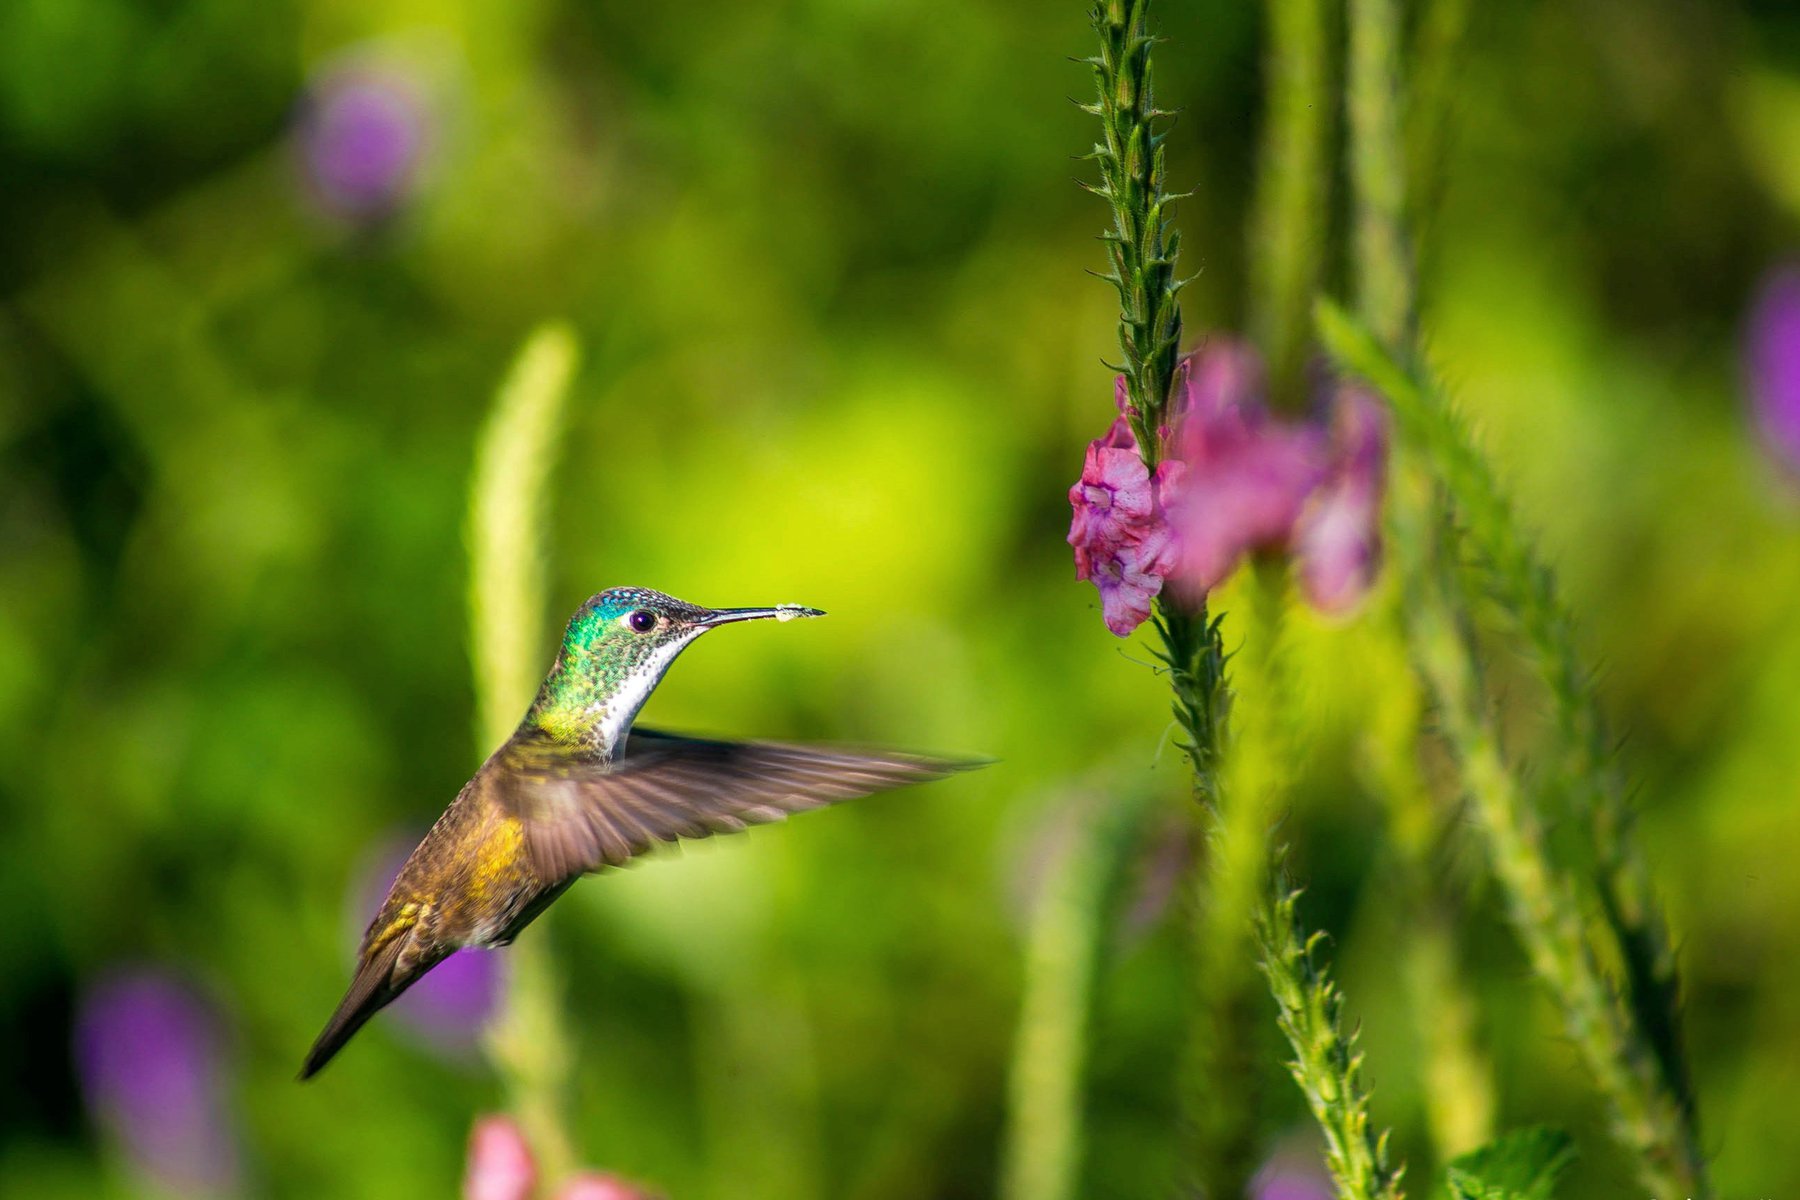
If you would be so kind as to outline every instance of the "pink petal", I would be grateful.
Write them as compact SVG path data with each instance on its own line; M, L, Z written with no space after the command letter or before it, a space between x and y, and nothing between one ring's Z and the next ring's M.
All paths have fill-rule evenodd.
M556 1200L650 1200L649 1194L629 1185L614 1176L591 1172L583 1172L569 1179L554 1194Z
M1215 335L1183 360L1177 377L1172 406L1176 420L1184 422L1198 420L1204 427L1222 417L1235 421L1259 421L1263 415L1266 378L1260 354L1244 340Z
M522 1132L511 1118L496 1115L479 1118L471 1133L466 1174L463 1183L463 1200L529 1200L536 1186L537 1176L536 1164Z
M1352 610L1371 588L1380 565L1379 500L1364 489L1346 481L1337 481L1321 490L1303 516L1297 533L1295 553L1300 584L1310 603L1323 612L1339 616Z
M1285 548L1309 496L1325 476L1324 440L1318 431L1270 422L1254 432L1219 443L1205 462L1188 462L1166 501L1172 526L1181 540L1181 562L1176 571L1185 594L1203 593L1222 583L1247 553Z
M1175 551L1174 540L1163 529L1156 529L1119 545L1112 554L1096 562L1092 578L1101 594L1103 616L1110 631L1121 638L1127 636L1149 617L1152 601L1161 590L1164 576L1173 564Z
M1069 489L1072 517L1067 541L1073 547L1078 579L1093 579L1098 564L1113 556L1121 544L1137 537L1159 521L1155 488L1136 450L1107 446L1103 439L1089 445L1081 479Z
M1295 552L1301 587L1315 607L1331 615L1351 611L1372 586L1380 564L1380 522L1388 446L1388 415L1378 398L1362 387L1340 388L1333 405L1333 462L1331 476L1310 501L1297 527Z

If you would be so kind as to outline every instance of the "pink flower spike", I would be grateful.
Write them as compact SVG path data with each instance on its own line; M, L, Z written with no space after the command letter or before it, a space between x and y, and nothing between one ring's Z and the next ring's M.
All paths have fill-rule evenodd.
M651 1194L631 1186L614 1176L590 1172L583 1172L571 1178L554 1193L555 1200L651 1200Z
M1164 525L1158 496L1161 471L1154 481L1145 466L1126 418L1121 414L1103 437L1089 444L1080 480L1068 491L1073 515L1067 540L1074 550L1077 579L1092 581L1100 592L1106 624L1117 636L1126 636L1148 617L1150 602L1162 588L1162 578L1174 561L1173 544ZM1127 396L1122 375L1115 383L1115 399L1123 410Z
M1328 614L1341 615L1352 610L1372 586L1380 564L1380 523L1388 444L1387 415L1379 400L1364 388L1347 386L1338 393L1333 414L1334 463L1331 477L1310 500L1299 521L1295 534L1297 570L1302 589L1313 606Z
M1088 557L1096 553L1104 555L1118 542L1130 537L1154 518L1155 497L1150 478L1136 450L1110 447L1099 440L1089 446L1081 479L1069 491L1073 514L1068 541L1075 548L1078 578L1089 578Z
M537 1170L534 1158L518 1125L510 1117L495 1115L478 1119L471 1133L467 1166L463 1184L463 1200L530 1200L537 1184Z

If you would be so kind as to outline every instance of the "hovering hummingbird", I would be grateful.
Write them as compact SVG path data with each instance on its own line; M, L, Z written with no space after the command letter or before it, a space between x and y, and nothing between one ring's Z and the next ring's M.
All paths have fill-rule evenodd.
M465 786L404 864L363 939L350 988L306 1058L300 1079L314 1076L361 1026L454 950L507 945L581 875L621 865L659 843L736 831L796 812L978 766L980 762L769 743L704 740L633 728L634 719L674 659L706 630L741 621L822 616L819 610L792 605L708 610L645 588L614 588L591 597L571 618L557 659L522 722Z

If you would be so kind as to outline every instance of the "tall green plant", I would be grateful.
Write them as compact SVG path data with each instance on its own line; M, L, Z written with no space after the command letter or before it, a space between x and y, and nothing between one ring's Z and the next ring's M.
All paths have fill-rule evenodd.
M1124 868L1141 832L1150 794L1146 791L1098 802L1087 794L1066 805L1031 906L1021 1009L1010 1066L1007 1127L1001 1193L1005 1200L1066 1200L1077 1195L1084 1139L1082 1093L1095 974L1105 953L1107 928L1115 917Z
M1102 178L1091 190L1109 203L1114 221L1104 236L1110 268L1105 278L1114 285L1120 301L1119 338L1130 422L1146 467L1154 470L1163 449L1160 439L1175 378L1182 327L1178 296L1183 282L1175 272L1180 240L1169 219L1176 196L1167 192L1164 135L1158 125L1166 116L1154 103L1151 51L1156 41L1147 28L1149 0L1105 0L1092 8L1092 23L1100 43L1100 54L1086 60L1094 71L1098 99L1083 110L1100 119L1102 135L1091 154ZM1195 611L1172 601L1166 593L1158 598L1154 619L1162 645L1154 652L1166 667L1183 748L1193 767L1195 795L1215 825L1219 822L1221 753L1230 702L1219 619L1201 606ZM1193 1144L1189 1164L1201 1178L1208 1110L1216 1103L1208 1072L1215 1058L1206 1052L1208 1031L1196 1027L1183 1074L1184 1120Z
M1611 1110L1615 1135L1637 1158L1640 1178L1653 1195L1710 1195L1684 1068L1676 1051L1674 955L1660 922L1635 926L1627 922L1605 871L1597 881L1601 921L1584 920L1580 889L1551 856L1538 807L1503 754L1481 686L1478 660L1466 617L1482 599L1441 546L1443 534L1425 526L1401 539L1402 567L1414 592L1414 654L1433 692L1447 737L1458 754L1465 789L1476 806L1497 876L1506 888L1515 926L1537 972L1559 1004L1568 1030ZM1568 644L1568 620L1555 603L1552 575L1535 558L1487 464L1452 405L1361 324L1327 301L1316 314L1324 346L1342 369L1366 379L1387 396L1408 445L1455 507L1458 535L1481 558L1496 594L1524 628L1536 624L1562 648L1549 682L1558 704L1595 704ZM1640 881L1648 877L1634 844L1622 838L1629 825L1621 811L1590 826L1600 863L1637 860L1630 869ZM1597 804L1612 804L1606 783L1592 773L1609 768L1566 751L1549 787L1582 789ZM1616 957L1627 970L1623 996L1607 981L1602 963ZM1599 724L1592 712L1582 722Z
M1328 172L1326 155L1333 107L1330 101L1327 5L1324 0L1267 0L1265 6L1268 48L1265 55L1266 116L1259 152L1257 194L1251 241L1249 327L1268 364L1271 394L1278 406L1295 407L1304 401L1304 370L1309 341L1310 305L1320 282L1325 252Z
M545 572L542 535L547 484L555 462L566 397L580 355L575 335L565 323L548 323L535 330L524 344L501 385L477 447L468 523L470 640L478 713L477 734L484 751L506 739L530 699L541 675L544 648ZM574 1165L574 1148L563 1117L572 1051L558 996L559 979L547 938L527 938L508 950L510 973L504 1011L487 1038L490 1055L505 1080L510 1101L549 1179L561 1177Z

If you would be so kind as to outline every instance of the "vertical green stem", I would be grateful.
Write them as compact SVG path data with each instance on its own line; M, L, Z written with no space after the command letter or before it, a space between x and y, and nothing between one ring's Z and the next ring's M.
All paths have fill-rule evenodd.
M1490 471L1446 406L1431 402L1397 362L1411 357L1415 294L1411 249L1405 237L1406 183L1400 129L1396 0L1350 0L1350 169L1356 195L1358 305L1369 333L1356 332L1335 310L1320 313L1320 332L1342 364L1360 372L1388 394L1410 443L1423 450L1436 482L1433 496L1394 504L1398 523L1413 530L1399 539L1415 655L1461 761L1464 785L1478 806L1495 869L1510 896L1514 918L1534 965L1557 996L1570 1029L1613 1109L1616 1132L1639 1156L1641 1178L1654 1190L1706 1195L1704 1164L1698 1149L1691 1096L1676 1033L1677 990L1672 949L1650 897L1647 870L1630 837L1629 813L1610 767L1604 730L1572 639L1572 623L1556 601L1550 573L1535 561ZM1603 975L1573 887L1552 863L1537 816L1503 759L1481 696L1473 641L1461 624L1478 599L1437 551L1447 528L1447 499L1462 511L1462 526L1488 563L1501 598L1517 618L1543 669L1559 721L1563 785L1578 813L1588 818L1599 860L1596 886L1606 920L1598 935L1626 966L1627 991L1621 1005ZM1444 18L1453 33L1464 15L1454 9Z
M1504 759L1482 688L1473 638L1455 592L1454 573L1425 505L1403 507L1397 547L1408 583L1413 645L1421 672L1433 689L1443 730L1460 763L1463 782L1488 843L1493 868L1507 894L1514 923L1535 973L1548 985L1562 1007L1567 1030L1613 1110L1615 1130L1637 1157L1641 1182L1655 1197L1705 1195L1703 1173L1688 1136L1683 1109L1662 1085L1658 1063L1608 985L1587 936L1577 895L1567 879L1552 866L1540 818Z
M1395 887L1403 903L1406 926L1399 939L1405 987L1421 1042L1422 1081L1428 1123L1437 1160L1442 1163L1488 1142L1494 1134L1495 1099L1491 1065L1476 1036L1476 1003L1459 959L1456 922L1458 907L1436 878L1432 860L1446 823L1421 769L1421 731L1428 719L1422 686L1406 658L1402 605L1396 601L1383 616L1384 646L1390 646L1394 666L1368 689L1373 698L1363 765L1370 789L1386 804L1389 835L1396 854Z
M1411 342L1418 303L1413 241L1409 235L1408 176L1402 129L1400 58L1401 27L1397 0L1348 0L1349 61L1346 80L1350 131L1349 166L1355 210L1354 267L1359 309L1384 343L1397 347ZM1428 854L1435 822L1430 801L1416 770L1416 719L1404 750L1406 764L1391 763L1384 788L1417 924L1407 952L1407 977L1414 1000L1425 1010L1427 1088L1433 1134L1440 1156L1449 1156L1485 1141L1491 1132L1493 1105L1488 1067L1472 1039L1472 1003L1456 974L1454 931L1442 905L1431 894ZM1466 0L1437 0L1431 17L1428 67L1437 68L1450 59ZM1435 155L1435 144L1421 151Z
M1281 721L1293 702L1282 654L1286 596L1285 570L1273 564L1258 564L1249 578L1240 647L1232 659L1232 687L1258 700L1235 711L1227 751L1220 763L1221 788L1209 812L1204 873L1197 878L1195 1016L1189 1048L1187 1114L1195 1144L1193 1163L1202 1195L1221 1198L1243 1195L1258 1164L1263 1113L1262 1052L1273 1048L1265 1033L1262 992L1255 970L1254 925L1269 883L1271 829L1289 786L1288 767L1296 747Z
M1262 948L1262 966L1277 1004L1279 1024L1296 1055L1288 1066L1326 1140L1327 1162L1341 1200L1402 1200L1401 1169L1388 1163L1388 1135L1373 1128L1368 1105L1368 1090L1362 1078L1362 1056L1356 1048L1354 1033L1344 1029L1341 994L1313 957L1323 934L1305 932L1296 915L1297 893L1283 884L1260 916L1257 929Z
M1304 402L1304 367L1312 297L1319 284L1325 231L1327 179L1325 160L1330 104L1325 3L1321 0L1267 0L1268 44L1265 69L1267 113L1259 158L1258 192L1251 258L1251 332L1268 362L1271 395L1278 407L1295 408Z
M1407 60L1412 66L1407 109L1403 116L1407 165L1410 172L1408 196L1415 255L1415 278L1424 287L1429 287L1431 258L1437 241L1434 232L1446 185L1450 119L1464 91L1462 51L1471 13L1471 0L1425 0Z
M1698 1197L1711 1195L1691 1099L1678 1049L1673 951L1648 896L1648 874L1633 843L1623 840L1629 826L1623 802L1609 793L1605 774L1568 752L1551 786L1567 789L1598 809L1618 805L1612 819L1590 812L1602 872L1596 884L1606 922L1581 930L1578 896L1566 873L1554 868L1535 809L1513 817L1509 808L1525 804L1516 779L1485 779L1504 768L1485 712L1470 711L1463 720L1470 744L1459 746L1466 790L1504 788L1499 801L1480 806L1496 823L1483 822L1501 883L1541 893L1511 898L1522 941L1556 960L1554 972L1542 974L1613 1113L1614 1134L1639 1158L1640 1176L1652 1191ZM1552 577L1531 552L1496 481L1457 413L1443 398L1338 307L1322 301L1315 315L1322 340L1340 367L1363 377L1387 395L1405 440L1457 505L1459 536L1485 560L1493 589L1518 620L1534 650L1547 654L1546 678L1560 712L1592 699L1569 642L1569 619L1555 600ZM1448 671L1474 678L1473 660L1458 668L1420 661L1441 709L1449 709L1470 686ZM1625 924L1619 896L1605 869L1613 862L1627 863L1638 881L1641 927ZM1443 567L1443 578L1420 594L1471 610L1480 598L1463 573ZM1602 973L1600 958L1611 951L1626 968L1626 996L1618 998ZM1430 560L1399 540L1404 577L1421 572ZM1537 861L1503 870L1499 861L1508 856L1535 856ZM1564 717L1598 729L1597 713ZM1456 646L1437 635L1439 658ZM1533 927L1533 921L1552 919L1563 924L1551 929ZM1422 631L1414 631L1415 653L1423 642Z
M478 444L469 518L471 652L476 680L479 739L484 750L506 739L529 702L542 668L544 629L543 508L548 478L554 462L565 398L579 357L575 335L565 324L553 323L538 328L525 343L497 394L492 414ZM509 950L509 982L504 1011L488 1035L489 1053L505 1081L512 1105L548 1179L557 1179L574 1167L574 1150L563 1119L572 1043L562 1022L558 976L547 940L527 937Z
M1148 0L1101 0L1091 11L1101 53L1088 60L1095 73L1098 99L1084 110L1100 119L1103 134L1092 153L1102 181L1091 189L1111 205L1114 224L1104 236L1110 267L1107 277L1120 296L1119 336L1132 425L1146 466L1154 469L1162 452L1161 435L1176 373L1182 325L1177 296L1183 283L1175 274L1179 242L1168 215L1176 197L1167 193L1165 153L1152 86L1151 51L1155 41L1147 27ZM1175 714L1194 773L1196 796L1214 821L1219 820L1219 766L1230 701L1219 621L1201 605L1191 611L1165 593L1157 602L1155 619L1161 640L1159 656L1167 667ZM1206 1056L1190 1052L1182 1085L1190 1131L1201 1127L1192 1104L1210 1082L1197 1073Z
M1410 336L1414 315L1414 290L1411 254L1405 232L1407 178L1401 141L1399 74L1400 28L1396 0L1348 0L1349 50L1347 73L1347 105L1351 139L1349 166L1355 205L1355 272L1359 310L1384 343L1398 347Z
M1023 997L1012 1057L1002 1193L1004 1200L1068 1200L1078 1194L1082 1144L1082 1094L1093 983L1118 882L1146 810L1148 793L1122 798L1107 796L1103 805L1084 800L1070 805L1066 830L1047 865L1030 917Z

